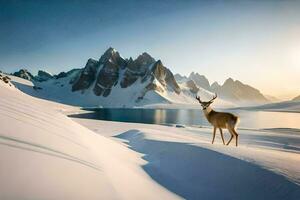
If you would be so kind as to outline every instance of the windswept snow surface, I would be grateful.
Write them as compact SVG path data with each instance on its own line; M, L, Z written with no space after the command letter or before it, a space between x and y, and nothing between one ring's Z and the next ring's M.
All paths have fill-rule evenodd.
M300 172L299 168L300 158L300 134L295 130L237 130L240 134L240 143L239 147L222 145L218 134L214 145L210 144L211 138L211 129L194 127L178 128L165 126L115 122L83 119L69 119L62 113L74 108L28 96L16 88L0 83L0 199L175 199L247 199L298 200L300 196Z
M27 95L12 87L10 88L1 83L0 88L0 199L115 199L175 199L180 198L154 181L140 166L146 164L145 160L141 159L141 155L108 138L95 133L81 126L57 111L58 104L34 98ZM61 110L66 108L62 105Z
M233 142L228 146L223 146L218 132L215 144L211 145L212 133L211 128L205 128L191 127L179 128L166 126L130 123L113 122L85 119L75 118L74 120L79 123L102 135L112 138L139 153L144 154L143 159L148 162L142 167L153 179L171 191L186 199L247 199L251 200L256 199L276 199L280 200L285 199L299 199L300 195L300 170L299 166L300 160L300 132L296 130L238 130L240 136L239 147L234 147ZM229 133L225 131L226 140L228 141L229 137Z

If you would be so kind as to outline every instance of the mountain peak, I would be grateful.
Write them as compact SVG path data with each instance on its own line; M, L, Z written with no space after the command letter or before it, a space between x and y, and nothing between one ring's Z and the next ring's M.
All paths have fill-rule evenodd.
M13 73L13 75L27 80L33 80L34 78L34 77L28 70L23 68L24 69L20 69L19 71Z
M53 78L53 75L52 74L48 72L43 70L39 70L37 76L35 78L36 80L42 82L42 81L46 81Z
M126 60L121 57L118 51L111 47L109 47L101 57L99 60L99 64L102 64L108 67L107 65L114 66L121 66L119 67L124 68L126 65ZM109 63L111 64L108 64Z
M231 78L227 78L229 79L226 79L223 85L230 84L234 83L234 80Z
M105 53L108 52L114 53L118 52L115 48L111 47L109 47L105 52Z
M118 51L115 49L111 47L109 47L104 53L99 60L100 63L104 63L111 60L111 61L113 60L115 61L120 59L121 57Z
M76 80L72 86L72 91L83 90L89 88L92 84L96 78L96 74L98 69L99 63L99 62L91 58L89 58L85 66L81 71L81 72Z
M194 76L205 77L205 76L200 74L197 72L191 72L189 76L189 77Z
M88 63L94 63L98 62L98 61L92 58L89 58L87 62Z
M163 65L161 60L160 59L154 64L159 65Z
M151 64L155 62L155 60L152 56L145 52L144 52L140 55L139 55L135 61L138 65L147 65Z
M216 90L221 87L217 81L215 81L211 86L211 88L212 90Z
M207 90L210 90L211 89L210 84L208 80L204 75L200 75L199 73L192 72L191 74L190 72L189 79L190 79L194 81L197 85Z
M230 101L237 102L245 104L249 104L264 103L268 102L267 98L258 90L237 80L233 80L232 78L228 78L221 87L214 87L214 92L218 93L220 97Z
M151 70L152 71L152 80L154 80L153 78L155 78L159 81L161 85L165 87L169 86L171 88L178 94L181 92L181 89L177 83L172 72L162 64L161 60L159 60L155 62Z
M38 75L45 74L53 76L50 72L43 70L38 70Z
M161 61L162 60L159 60L155 62L152 67L152 72L158 71L156 72L158 73L162 73L164 67Z
M144 52L140 55L142 56L151 57L151 55L149 53L145 52Z

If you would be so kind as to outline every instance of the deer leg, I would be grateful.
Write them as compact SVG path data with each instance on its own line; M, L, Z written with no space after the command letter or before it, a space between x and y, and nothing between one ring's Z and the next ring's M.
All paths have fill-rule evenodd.
M230 131L231 136L229 140L226 145L230 145L229 144L233 138L234 136L234 134L230 128L228 128L229 133Z
M229 144L233 138L233 136L232 134L229 141L228 141L226 145L230 145Z
M239 136L235 129L232 129L233 133L234 132L236 139L236 146L238 146L238 136Z
M214 127L213 134L212 145L214 143L216 132L216 127Z
M223 143L224 146L225 144L224 137L223 136L223 132L221 128L219 128L221 136Z

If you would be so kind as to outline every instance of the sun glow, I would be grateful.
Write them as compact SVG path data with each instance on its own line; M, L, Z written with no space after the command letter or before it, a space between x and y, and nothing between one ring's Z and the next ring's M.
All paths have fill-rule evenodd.
M289 57L291 65L292 68L299 72L300 72L300 44L297 45L291 48L290 52L289 53Z

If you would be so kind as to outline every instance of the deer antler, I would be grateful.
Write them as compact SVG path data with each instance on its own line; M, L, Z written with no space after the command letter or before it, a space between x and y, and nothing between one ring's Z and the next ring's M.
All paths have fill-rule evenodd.
M200 101L200 96L196 96L196 99L200 102L198 103L202 103L201 99Z
M215 96L208 102L211 102L217 98L217 94L215 92Z

